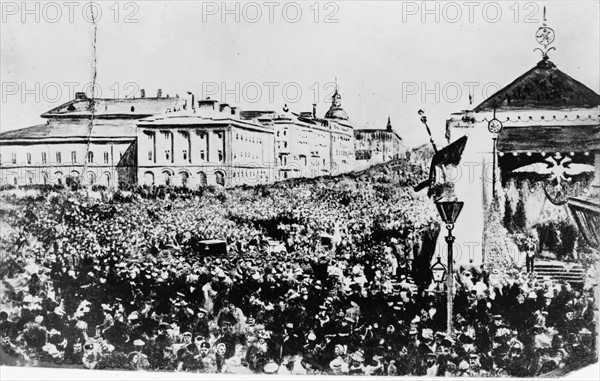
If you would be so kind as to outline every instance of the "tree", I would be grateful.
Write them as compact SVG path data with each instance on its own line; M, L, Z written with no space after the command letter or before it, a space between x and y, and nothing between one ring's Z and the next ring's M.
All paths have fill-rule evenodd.
M513 224L514 230L519 231L524 231L526 227L527 223L527 217L526 217L524 201L520 198L517 204L513 219Z
M512 204L508 197L505 200L504 216L503 223L504 227L510 232L514 231L513 230L513 217Z

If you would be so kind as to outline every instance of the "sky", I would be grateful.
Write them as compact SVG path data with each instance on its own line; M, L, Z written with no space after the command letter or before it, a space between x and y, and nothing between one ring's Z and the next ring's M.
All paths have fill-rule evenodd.
M337 81L343 107L356 128L384 128L390 116L394 128L410 146L428 143L428 136L416 112L424 109L436 141L442 142L446 119L452 113L473 107L535 65L541 57L534 34L542 24L545 5L547 25L555 30L554 50L548 54L558 68L595 91L600 92L599 1L539 2L497 1L493 2L351 1L243 2L151 1L43 2L2 1L2 18L0 26L2 99L0 117L0 131L6 131L43 123L40 114L73 98L75 91L86 90L90 96L94 64L92 9L97 20L96 48L97 96L110 98L140 96L140 89L146 89L146 96L155 96L158 89L171 96L193 92L197 99L209 96L247 110L254 109L281 111L285 103L293 112L310 111L317 102L317 113L322 116L329 107L330 97Z

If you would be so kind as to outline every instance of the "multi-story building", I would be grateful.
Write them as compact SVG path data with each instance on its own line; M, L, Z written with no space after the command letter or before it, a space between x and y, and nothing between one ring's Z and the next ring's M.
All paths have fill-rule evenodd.
M362 169L372 165L385 162L406 156L406 148L400 135L393 130L389 116L386 129L360 129L354 130L354 149L356 157L356 168Z
M47 122L39 125L0 133L0 180L2 184L18 185L33 184L62 184L76 178L87 184L100 184L113 187L119 183L117 165L126 151L136 139L136 124L137 120L171 109L181 107L182 99L161 97L160 90L158 96L154 98L104 99L90 99L83 93L77 93L75 99L53 109L41 115Z
M82 93L77 93L75 99L43 114L46 124L0 133L0 173L2 184L20 185L29 184L63 184L75 179L84 184L100 184L108 186L137 185L169 185L195 187L215 184L226 186L266 183L289 178L312 177L345 173L356 169L355 152L355 132L346 112L342 108L338 91L333 94L331 106L323 118L317 117L316 104L311 112L292 113L286 106L281 114L271 111L241 111L234 107L209 99L196 101L190 92L191 98L163 97L160 90L155 98L147 98L143 92L140 98L110 99L89 99ZM396 156L400 139L390 128L375 136L370 131L362 134L380 142L384 152L380 155L370 155L363 163L367 165L387 160Z
M291 113L285 106L284 113L274 116L276 153L277 173L277 179L331 175L348 172L354 169L353 128L346 113L341 107L340 96L337 89L332 98L332 105L323 118L318 118L315 104L312 112Z
M151 185L169 185L195 187L209 185L231 186L245 184L256 184L274 181L274 132L272 119L260 115L246 114L242 116L236 108L208 99L194 102L184 110L157 115L138 122L136 147L132 146L120 166L120 172L133 183Z

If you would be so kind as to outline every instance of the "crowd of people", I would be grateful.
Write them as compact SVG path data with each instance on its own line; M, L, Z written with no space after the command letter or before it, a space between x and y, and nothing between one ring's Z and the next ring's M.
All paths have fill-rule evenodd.
M455 278L454 332L446 333L445 293L435 289L425 275L412 281L419 258L433 254L423 242L440 230L431 200L414 194L410 186L415 183L407 171L382 169L382 173L354 178L344 178L221 191L216 194L161 200L148 197L153 191L146 189L127 202L98 200L75 193L56 193L3 213L2 220L9 221L14 230L2 237L3 256L0 270L4 283L0 321L2 362L8 365L68 366L95 369L132 369L232 373L469 376L531 376L543 374L596 356L597 305L591 289L573 289L570 284L537 279L520 271L508 274L479 268L462 269ZM228 249L226 255L208 255L199 251L204 240L224 240Z

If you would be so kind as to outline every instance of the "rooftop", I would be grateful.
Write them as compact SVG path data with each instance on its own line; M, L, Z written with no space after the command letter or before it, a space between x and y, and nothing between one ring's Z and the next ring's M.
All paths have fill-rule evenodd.
M505 110L560 109L587 108L600 106L600 96L586 86L556 68L555 64L545 58L534 67L478 105L473 111L478 112L498 110Z
M181 107L184 103L184 99L176 97L132 98L121 98L117 99L101 98L97 98L93 100L82 95L78 95L75 99L48 111L40 116L44 118L58 118L62 117L77 118L89 118L92 114L92 101L94 106L94 117L107 119L111 118L128 119L138 119L158 114Z
M133 139L135 136L135 125L133 121L130 123L123 123L122 121L100 120L94 122L94 126L90 135L90 125L88 120L76 119L57 119L55 120L49 120L47 123L10 131L0 133L0 140L11 140L15 141L24 140L67 139L76 139L78 138L87 139L88 136L93 139L116 138L129 138Z

